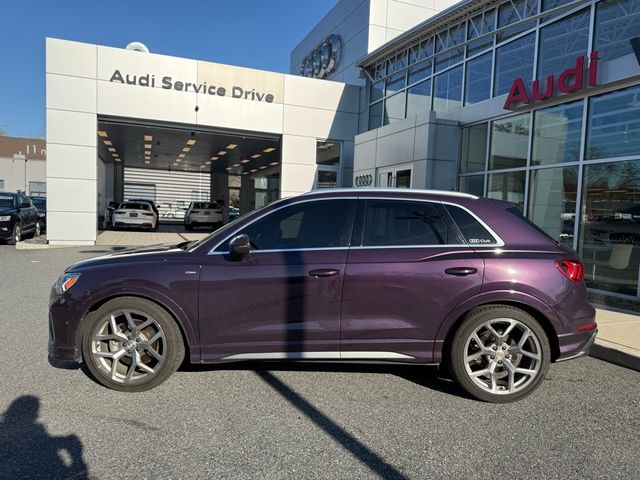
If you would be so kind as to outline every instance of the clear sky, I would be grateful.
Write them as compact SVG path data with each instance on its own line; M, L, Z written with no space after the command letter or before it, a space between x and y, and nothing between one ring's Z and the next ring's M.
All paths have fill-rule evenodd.
M9 136L45 136L45 36L124 48L130 41L140 41L147 45L151 52L282 72L289 72L289 53L313 26L330 10L337 0L102 0L0 0L1 23L0 32L0 127Z

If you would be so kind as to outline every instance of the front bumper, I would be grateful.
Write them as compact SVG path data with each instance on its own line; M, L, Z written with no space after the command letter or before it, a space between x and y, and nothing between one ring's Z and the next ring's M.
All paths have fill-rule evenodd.
M556 361L559 362L569 360L583 356L588 355L589 351L595 340L598 332L597 328L582 332L559 335L558 340L559 338L560 355Z
M13 224L10 222L0 222L0 240L6 240L11 238L13 233Z
M82 356L80 348L81 333L79 327L79 321L77 309L69 305L64 296L58 296L52 288L49 304L49 324L48 355L49 363L53 366L59 368L70 368L75 366L82 361Z

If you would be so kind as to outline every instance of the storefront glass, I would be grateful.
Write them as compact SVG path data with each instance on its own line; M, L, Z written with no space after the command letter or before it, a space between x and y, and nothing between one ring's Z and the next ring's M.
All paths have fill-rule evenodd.
M582 207L582 222L579 251L585 264L585 279L589 287L637 297L640 257L640 160L629 161L589 165L585 167Z
M489 98L491 93L492 52L489 52L467 62L465 94L465 105L481 102Z
M578 166L559 168L549 168L532 170L530 174L530 185L528 218L541 228L554 239L569 246L573 246L578 175Z
M429 110L431 109L431 79L423 82L419 83L408 89L407 94L407 118Z
M433 110L439 113L447 112L455 109L460 108L462 99L462 64L460 66L447 71L435 77L433 106Z
M491 149L489 161L489 170L523 167L526 166L527 161L529 129L530 118L529 113L492 122L491 139Z
M460 173L483 171L485 168L488 123L482 123L462 130L462 151Z
M609 61L633 53L633 49L629 40L639 35L640 29L640 0L603 0L598 3L596 7L595 37L593 50L598 51L601 59Z
M525 181L526 172L522 171L515 172L496 173L488 175L488 186L487 197L511 202L516 204L521 211L524 207Z
M460 184L459 191L470 194L478 196L483 196L484 188L484 175L475 175L471 176L464 176L460 177Z
M534 131L532 161L532 165L539 165L578 161L580 157L580 148L582 129L584 100L539 110L534 113Z
M494 87L494 96L497 96L508 93L515 78L522 78L525 84L530 84L532 79L533 73L534 54L535 46L535 34L531 34L516 40L496 49L496 67Z

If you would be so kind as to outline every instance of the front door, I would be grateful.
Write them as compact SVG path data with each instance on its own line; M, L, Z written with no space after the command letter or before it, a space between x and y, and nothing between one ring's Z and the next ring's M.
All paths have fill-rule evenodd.
M203 360L233 359L338 358L340 347L340 313L344 272L356 201L348 199L325 199L298 202L277 209L229 235L229 239L240 233L246 233L252 241L252 252L243 258L235 258L228 253L228 240L219 245L211 255L207 256L202 268L199 292L200 331Z
M342 358L356 358L432 361L432 354L437 332L444 315L466 298L480 292L483 275L483 261L464 243L438 203L404 200L383 200L371 199L366 201L366 209L359 217L354 235L354 243L349 253L344 279L342 322Z

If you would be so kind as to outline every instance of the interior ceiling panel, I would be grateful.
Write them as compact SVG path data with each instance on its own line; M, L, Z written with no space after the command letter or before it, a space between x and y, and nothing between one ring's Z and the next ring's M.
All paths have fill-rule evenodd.
M120 161L127 167L198 172L240 174L262 173L266 174L278 167L280 160L280 143L278 139L240 134L211 132L180 128L172 128L105 121L99 121L98 126L99 155L106 161Z

